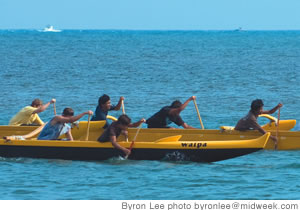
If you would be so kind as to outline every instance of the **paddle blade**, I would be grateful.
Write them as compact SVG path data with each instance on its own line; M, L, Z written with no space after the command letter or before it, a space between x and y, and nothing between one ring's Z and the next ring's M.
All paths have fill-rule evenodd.
M160 140L155 141L155 143L159 143L170 142L174 142L179 141L179 139L183 136L181 135L177 135L175 136L171 136L159 139Z

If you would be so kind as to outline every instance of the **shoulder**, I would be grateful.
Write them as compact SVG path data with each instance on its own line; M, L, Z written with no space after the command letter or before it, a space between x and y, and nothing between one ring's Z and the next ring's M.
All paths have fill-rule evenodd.
M109 133L111 134L109 135L116 135L116 131L118 130L118 125L117 127L118 123L117 122L113 122L112 124L107 127L109 128L107 128Z
M106 115L105 111L103 111L98 105L95 112L96 120L105 120L106 119Z
M98 105L96 108L96 113L103 112L100 106Z
M30 106L27 106L22 109L29 110L36 110L38 108Z
M179 116L180 112L180 108L172 108L171 106L167 106L166 108L165 106L165 111L168 115Z
M117 128L118 122L116 121L114 122L113 122L108 126L111 128Z
M66 119L65 118L65 117L61 115L58 115L54 117L49 121L56 122L54 123L60 122Z
M256 115L250 111L249 111L248 115L247 115L249 119L254 120L256 121L257 119Z
M34 111L38 109L35 107L29 106L27 106L23 108L22 111L30 113L34 112Z
M160 110L162 111L169 112L172 108L169 106L165 106Z

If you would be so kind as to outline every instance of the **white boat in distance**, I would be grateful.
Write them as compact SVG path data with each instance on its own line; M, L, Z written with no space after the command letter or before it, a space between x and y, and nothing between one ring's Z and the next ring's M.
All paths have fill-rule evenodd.
M54 28L52 25L48 25L41 31L44 32L61 32L61 30L55 29Z

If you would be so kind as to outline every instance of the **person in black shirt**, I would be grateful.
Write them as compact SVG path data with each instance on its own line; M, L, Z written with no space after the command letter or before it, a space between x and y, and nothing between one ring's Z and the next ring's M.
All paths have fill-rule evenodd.
M123 147L117 143L117 139L121 133L125 135L126 136L128 135L127 131L128 127L137 127L141 124L145 122L145 119L141 119L141 120L135 123L131 123L131 119L126 115L122 114L118 119L118 121L114 122L110 125L108 127L102 134L98 139L99 142L108 142L110 141L115 148L118 149L122 150L125 154L125 156L129 156L130 152L130 150L124 147Z
M110 97L107 95L105 94L101 96L98 101L98 105L96 108L96 110L91 120L91 121L95 121L106 120L106 123L103 128L107 128L109 126L109 122L107 120L108 111L115 110L115 111L120 110L122 102L124 99L125 98L121 96L117 105L115 106L111 105Z
M183 121L181 117L180 116L180 112L184 110L190 101L195 100L197 96L192 96L183 104L179 101L177 100L172 102L171 106L167 106L163 107L160 111L156 113L148 119L147 119L146 123L148 124L148 128L171 128L167 125L173 122L179 126L181 126L184 128L193 128Z

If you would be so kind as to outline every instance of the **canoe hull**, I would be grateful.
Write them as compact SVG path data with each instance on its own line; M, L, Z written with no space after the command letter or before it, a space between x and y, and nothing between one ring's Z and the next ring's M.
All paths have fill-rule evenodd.
M212 162L219 161L246 155L264 148L268 141L270 133L266 133L264 136L254 139L242 141L237 140L219 141L185 141L178 141L183 136L179 135L152 141L133 142L127 141L119 141L118 143L127 149L133 145L129 159L138 160L163 160L184 161L207 162ZM34 139L26 140L6 140L2 139L0 142L0 156L5 157L18 157L41 158L54 159L77 160L105 160L124 155L124 153L114 148L110 142L101 143L96 141L71 141L49 140L38 140Z
M95 148L73 147L54 147L32 146L22 146L0 145L0 156L3 157L16 158L16 157L39 158L53 159L76 160L90 161L105 160L117 157L123 156L125 154L120 151L113 148ZM210 162L213 162L225 160L249 154L257 151L262 148L220 149L168 149L140 148L138 149L133 149L131 154L127 159L138 160L155 160L178 161Z

